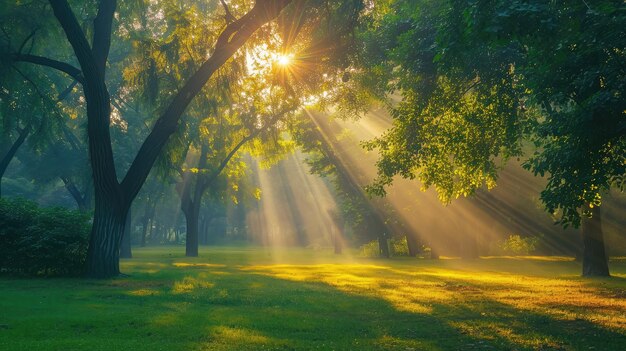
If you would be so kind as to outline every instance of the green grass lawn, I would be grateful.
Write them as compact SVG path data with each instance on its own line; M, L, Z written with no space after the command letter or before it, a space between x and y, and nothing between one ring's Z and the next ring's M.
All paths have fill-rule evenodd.
M184 258L182 247L135 249L135 259L122 261L122 270L131 276L113 280L47 279L18 279L0 278L0 350L388 350L626 350L626 262L611 262L613 279L584 279L579 277L580 264L563 259L539 257L517 258L486 258L471 261L453 260L394 259L390 260L335 257L329 251L293 250L271 252L263 249L229 248L202 249L200 258Z

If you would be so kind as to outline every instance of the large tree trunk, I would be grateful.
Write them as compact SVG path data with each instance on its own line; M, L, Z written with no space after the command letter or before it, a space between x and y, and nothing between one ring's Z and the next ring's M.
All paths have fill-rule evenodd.
M117 207L96 198L96 206L87 257L87 276L91 278L110 278L120 275L119 264L119 248L125 227L127 210L122 210Z
M132 258L131 239L131 209L129 208L126 219L125 223L125 227L121 243L120 250L120 258L125 258L129 259Z
M146 179L153 165L169 138L178 128L179 122L187 107L212 76L259 28L275 18L292 1L288 0L257 1L248 13L228 24L217 40L212 54L188 80L173 98L140 148L121 184L117 179L109 129L110 123L111 102L105 79L107 62L113 29L112 25L117 4L117 0L102 0L98 2L98 10L93 22L91 45L69 4L63 0L49 0L54 14L63 29L82 70L77 74L74 69L68 70L66 65L51 64L52 60L38 63L59 68L82 82L88 117L87 129L89 142L89 154L93 173L96 207L87 260L87 276L101 278L113 277L119 274L119 245L123 234L127 211Z
M600 207L594 206L591 210L591 218L583 218L582 228L583 248L583 267L582 276L609 276L608 257L607 258L604 242L604 238L601 223L601 212Z
M183 211L186 221L186 257L198 257L198 240L199 208L199 204L192 203L187 209Z
M24 128L19 134L19 136L15 142L11 146L7 152L0 161L0 180L1 180L9 164L14 157L17 152L19 148L24 142L29 134L30 128ZM1 195L1 186L0 188L0 197Z

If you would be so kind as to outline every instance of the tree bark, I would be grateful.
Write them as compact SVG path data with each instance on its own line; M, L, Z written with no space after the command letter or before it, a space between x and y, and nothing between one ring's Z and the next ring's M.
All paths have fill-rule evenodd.
M583 266L582 275L588 277L594 276L599 277L606 277L610 276L608 264L608 257L606 253L602 228L601 217L601 211L599 206L594 206L591 210L591 218L583 218L582 228L583 248Z
M13 159L19 148L24 142L30 132L30 128L26 128L19 132L19 136L16 140L11 146L0 162L0 181L3 176L11 161ZM0 188L0 197L1 195L1 186Z
M107 278L119 275L119 246L123 233L128 209L145 181L153 165L170 136L177 130L178 123L187 107L216 71L262 26L276 17L292 0L257 1L252 9L242 17L228 24L217 40L213 53L185 83L156 122L151 132L144 142L121 183L117 179L109 130L111 106L110 97L105 80L106 64L111 42L112 25L116 6L116 0L100 0L93 28L93 48L89 43L67 0L49 0L52 9L68 40L81 67L82 76L73 75L76 80L82 79L85 99L87 103L89 153L93 174L96 205L87 261L87 275L96 278Z
M119 264L119 246L124 232L127 210L120 212L119 206L112 206L96 197L96 206L87 257L87 269L86 273L88 277L98 279L114 277L120 275Z
M125 224L124 231L121 243L120 250L120 258L125 258L129 259L132 258L131 239L131 209L129 208L126 219Z
M194 206L192 205L187 211L183 211L185 215L186 223L186 257L197 257L199 249L198 246L198 239L199 209L199 205Z

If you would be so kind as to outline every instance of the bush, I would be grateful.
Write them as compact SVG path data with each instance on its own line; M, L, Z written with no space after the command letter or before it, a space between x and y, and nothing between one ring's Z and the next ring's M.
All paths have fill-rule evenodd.
M501 243L500 248L504 254L519 255L527 255L533 253L536 249L539 242L539 239L535 237L527 237L523 238L519 235L515 234L516 235L511 235Z
M379 241L375 240L367 243L361 246L361 256L364 257L379 257L380 255L378 242Z
M408 245L406 237L403 237L399 239L393 239L393 237L390 241L390 254L393 256L409 256L409 252Z
M33 202L21 199L0 199L0 272L16 274L43 276L73 276L82 274L86 257L90 225L90 215L58 207L42 208Z

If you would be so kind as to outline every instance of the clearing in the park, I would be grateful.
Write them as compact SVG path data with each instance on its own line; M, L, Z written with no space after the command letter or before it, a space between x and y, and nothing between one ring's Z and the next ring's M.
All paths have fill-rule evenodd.
M0 350L168 350L573 350L626 350L626 261L612 260L612 278L585 279L580 277L580 264L564 257L485 257L474 260L449 259L433 260L401 258L386 260L333 255L330 250L241 248L202 248L198 258L186 258L181 247L136 249L135 259L122 261L122 269L129 276L112 280L58 279L1 279L0 287Z

